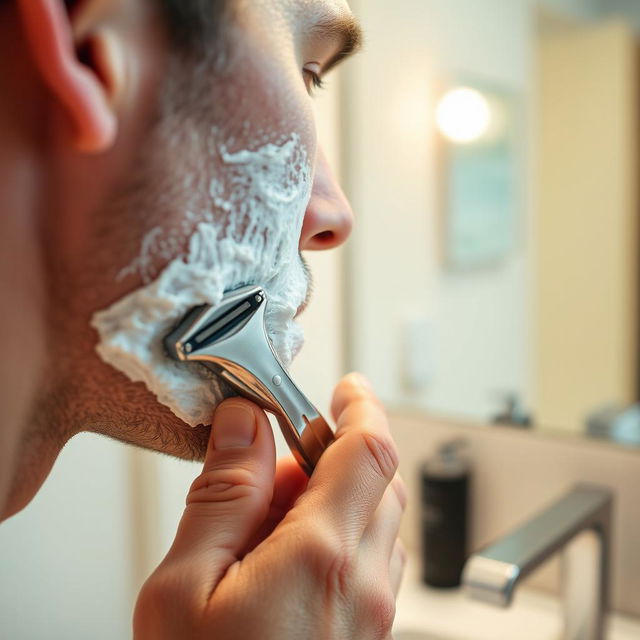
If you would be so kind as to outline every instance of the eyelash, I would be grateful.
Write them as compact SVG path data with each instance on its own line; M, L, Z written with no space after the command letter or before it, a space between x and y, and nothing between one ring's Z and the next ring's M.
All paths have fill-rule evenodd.
M308 69L304 69L304 73L308 74L310 76L313 89L316 90L322 90L325 88L325 84L320 75Z

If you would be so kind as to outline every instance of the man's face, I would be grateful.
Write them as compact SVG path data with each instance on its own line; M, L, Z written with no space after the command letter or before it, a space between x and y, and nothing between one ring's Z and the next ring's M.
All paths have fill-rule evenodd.
M212 223L234 241L251 233L262 247L269 247L278 232L280 245L288 243L298 259L291 261L288 276L309 283L298 250L334 248L346 238L351 227L351 211L318 149L313 113L312 93L319 76L354 44L355 29L347 3L341 0L253 0L237 4L236 16L226 30L229 39L219 55L210 60L164 57L158 87L158 108L153 110L153 123L139 143L132 165L105 198L89 231L84 259L69 270L72 275L66 294L58 301L68 315L59 322L58 341L66 346L57 359L57 382L47 397L70 431L94 430L132 443L189 458L201 458L207 444L208 426L189 428L140 383L134 384L122 374L100 360L95 353L96 334L88 328L92 315L156 279L170 262L186 253L189 241L200 222ZM280 148L292 144L292 167L285 176L299 200L290 206L265 186L255 192L255 176L234 165L234 158L251 156L270 160L264 149ZM263 265L253 264L238 278L258 281L278 279ZM252 203L251 215L239 215L248 202ZM264 166L263 177L271 175L273 165ZM237 252L226 260L243 262ZM298 308L304 298L289 301ZM224 282L226 288L241 282ZM270 216L270 225L260 226Z

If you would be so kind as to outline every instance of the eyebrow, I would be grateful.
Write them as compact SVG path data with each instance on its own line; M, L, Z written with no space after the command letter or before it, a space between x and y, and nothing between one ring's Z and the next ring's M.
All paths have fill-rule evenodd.
M362 48L363 40L363 30L360 24L353 15L349 14L344 15L328 17L315 24L310 30L313 37L334 41L339 43L339 50L324 66L323 73L327 72L348 58L354 55Z

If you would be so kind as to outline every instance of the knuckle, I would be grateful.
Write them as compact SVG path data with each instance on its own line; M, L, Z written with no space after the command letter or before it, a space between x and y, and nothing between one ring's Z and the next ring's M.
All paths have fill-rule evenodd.
M220 502L235 501L240 499L253 497L259 490L253 473L249 469L238 466L220 467L204 472L198 476L191 486L186 501L187 505L204 502Z
M395 474L399 464L399 458L397 448L392 439L388 437L370 433L363 433L363 440L365 445L364 449L366 454L365 458L369 463L376 474L380 476L387 482L391 482Z
M162 607L166 601L171 599L172 585L158 569L145 583L138 596L136 605L138 609L152 609Z
M184 624L190 615L197 615L196 611L189 611L188 600L184 587L173 573L158 568L143 586L137 598L134 613L134 629L138 629L141 633L139 637L145 637L147 632L159 624L163 624L180 612L180 616Z
M322 565L326 567L330 566L336 557L340 555L342 547L337 538L327 532L327 527L322 527L325 532L317 531L304 537L304 553Z
M392 629L396 613L396 600L394 595L390 588L386 589L376 586L370 590L365 603L365 614L369 623L373 628L374 633L373 637L382 639L387 638Z
M137 598L134 611L133 623L135 632L140 632L136 637L139 637L142 630L147 628L150 621L156 618L156 612L161 610L159 595L151 585L148 580L140 592Z
M330 535L316 532L311 536L307 536L302 549L306 559L306 563L312 570L315 578L323 580L329 599L346 598L351 591L356 570L355 559L345 546L341 544L338 538Z
M348 599L353 590L354 580L356 572L356 563L354 557L344 549L334 555L331 563L330 563L326 572L326 581L327 595L331 598Z

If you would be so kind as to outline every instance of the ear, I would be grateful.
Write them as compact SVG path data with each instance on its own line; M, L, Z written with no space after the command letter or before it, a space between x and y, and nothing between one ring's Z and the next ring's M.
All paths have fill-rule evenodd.
M74 36L74 29L80 18L73 20L63 0L18 0L18 8L28 44L35 64L43 82L70 118L75 134L72 143L78 151L93 153L105 152L114 142L117 130L117 117L115 111L115 101L124 79L123 57L113 33L99 29L99 21L84 20L83 33ZM82 5L84 15L86 6L96 4L90 0Z

